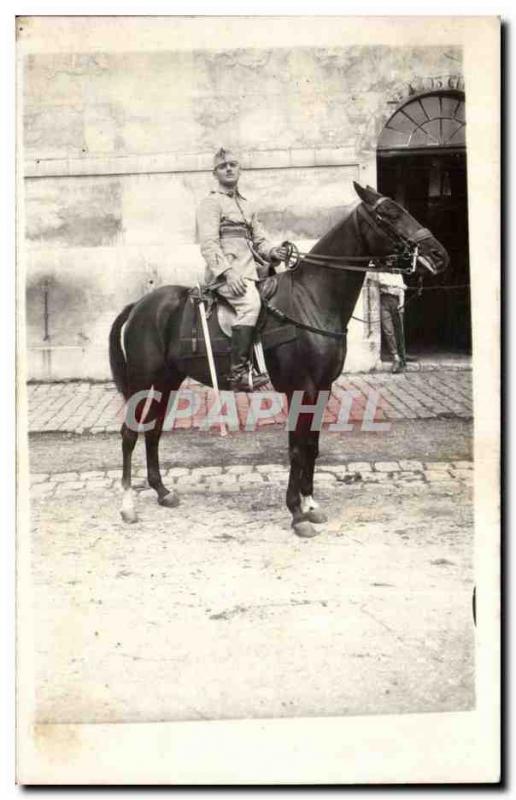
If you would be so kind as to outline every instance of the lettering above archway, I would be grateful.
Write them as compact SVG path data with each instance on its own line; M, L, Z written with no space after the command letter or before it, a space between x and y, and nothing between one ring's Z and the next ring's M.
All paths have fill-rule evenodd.
M378 141L378 150L424 148L462 148L466 147L465 134L465 103L463 94L456 92L432 92L412 98L400 107L387 122Z

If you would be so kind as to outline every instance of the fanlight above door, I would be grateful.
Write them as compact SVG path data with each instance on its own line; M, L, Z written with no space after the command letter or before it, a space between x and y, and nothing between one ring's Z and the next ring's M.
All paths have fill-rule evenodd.
M457 93L434 92L411 99L395 112L382 131L378 143L378 150L425 148L462 148L466 147L465 134L465 108L464 95Z

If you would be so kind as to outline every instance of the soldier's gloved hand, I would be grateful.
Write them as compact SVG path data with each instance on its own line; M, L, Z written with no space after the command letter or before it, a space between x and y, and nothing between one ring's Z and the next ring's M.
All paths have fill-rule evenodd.
M271 249L270 254L269 253L271 259L280 261L280 262L285 260L287 256L287 248L283 246L279 246Z
M228 287L234 296L243 296L246 291L246 285L244 279L237 273L235 269L231 268L224 273L225 280Z

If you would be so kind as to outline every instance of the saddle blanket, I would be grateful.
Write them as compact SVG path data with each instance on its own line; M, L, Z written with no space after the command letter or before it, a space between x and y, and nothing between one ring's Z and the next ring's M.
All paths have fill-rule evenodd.
M206 358L207 353L197 301L189 295L184 308L180 329L180 342L179 355L180 359ZM229 356L231 349L231 328L236 318L236 314L228 303L219 297L211 306L208 319L208 326L213 354ZM266 311L262 305L262 311L256 327L257 338L262 344L264 350L271 349L296 338L296 327L292 324L281 322Z

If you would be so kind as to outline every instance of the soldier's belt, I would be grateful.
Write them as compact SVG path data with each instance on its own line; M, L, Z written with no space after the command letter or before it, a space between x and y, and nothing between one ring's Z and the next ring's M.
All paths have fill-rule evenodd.
M244 227L240 228L237 227L233 228L220 228L220 238L239 238L248 239L249 237L247 230Z

